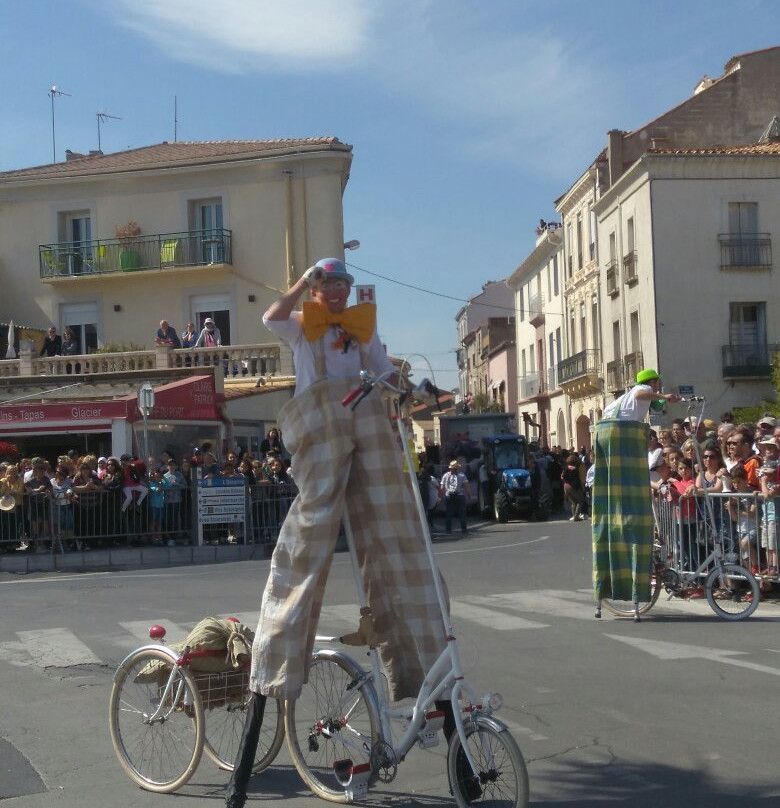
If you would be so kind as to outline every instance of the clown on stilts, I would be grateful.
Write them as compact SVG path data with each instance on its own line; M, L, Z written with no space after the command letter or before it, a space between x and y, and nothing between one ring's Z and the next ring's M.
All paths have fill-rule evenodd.
M360 382L359 372L364 369L378 375L394 370L376 333L376 306L368 304L346 307L354 280L340 259L328 258L318 262L265 312L263 323L291 346L296 372L296 395L281 409L278 417L285 444L292 454L292 467L299 492L282 526L272 558L254 642L250 687L253 694L234 771L226 792L227 808L241 808L244 804L266 698L296 699L306 681L325 587L345 505L348 509L365 594L372 613L380 652L394 701L416 695L426 672L444 648L446 640L431 569L424 549L421 526L408 479L403 473L401 455L381 396L369 396L354 410L340 403ZM299 300L309 290L313 298L296 311Z
M652 504L649 481L647 416L650 408L662 408L666 402L676 402L681 400L677 394L660 392L660 376L654 369L644 369L637 374L636 385L606 407L601 420L596 423L593 443L595 472L592 493L593 584L597 618L601 618L601 604L603 597L633 602L635 606L635 621L639 620L638 603L649 599L653 528Z

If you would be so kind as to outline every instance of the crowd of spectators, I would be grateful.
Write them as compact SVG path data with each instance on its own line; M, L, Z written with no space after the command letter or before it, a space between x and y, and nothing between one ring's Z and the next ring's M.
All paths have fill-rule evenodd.
M684 569L694 570L702 563L706 536L713 528L723 541L726 549L733 549L743 565L757 575L770 579L778 578L777 533L774 497L780 495L780 471L778 467L778 449L780 445L780 422L770 413L765 413L754 423L734 423L732 413L723 413L719 425L710 419L676 419L669 429L651 430L648 451L652 490L656 501L672 504L674 519L679 523L680 543L679 551ZM713 494L711 512L706 511L702 497L704 493Z
M185 544L194 542L193 487L196 479L222 477L244 479L247 497L246 520L266 538L275 538L295 493L291 472L284 461L285 453L277 430L271 430L265 439L273 444L260 460L247 451L240 456L231 451L219 462L211 444L204 444L179 462L168 450L144 461L132 455L101 457L91 454L81 456L73 449L58 457L54 464L41 457L23 458L16 462L0 462L0 552L42 552L71 549L86 550L99 546ZM217 525L206 528L206 540L214 544L250 539L232 525Z

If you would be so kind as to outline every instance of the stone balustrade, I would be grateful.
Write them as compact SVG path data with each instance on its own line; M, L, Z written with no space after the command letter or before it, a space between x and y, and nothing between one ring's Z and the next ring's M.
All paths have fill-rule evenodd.
M290 352L275 343L249 345L233 345L216 348L200 348L174 349L164 346L158 346L151 350L111 353L98 353L70 356L39 357L31 350L21 350L19 358L0 361L0 378L11 378L87 374L92 375L146 370L222 366L225 379L267 376L292 376L294 372Z

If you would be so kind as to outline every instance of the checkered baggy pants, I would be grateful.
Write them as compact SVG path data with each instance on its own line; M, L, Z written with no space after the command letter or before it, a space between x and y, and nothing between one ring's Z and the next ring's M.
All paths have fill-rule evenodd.
M279 417L286 446L293 452L293 473L299 492L283 525L272 558L254 642L250 685L253 690L276 698L297 699L307 678L325 587L346 500L365 592L380 640L379 648L393 698L416 696L425 674L445 646L445 632L435 592L433 576L423 544L422 531L409 482L401 468L401 453L378 391L372 392L355 410L341 405L341 399L359 384L359 378L319 381L284 406Z

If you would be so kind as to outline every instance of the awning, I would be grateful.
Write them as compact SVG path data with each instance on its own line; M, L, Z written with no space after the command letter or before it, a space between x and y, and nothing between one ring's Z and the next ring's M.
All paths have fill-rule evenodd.
M112 420L118 418L126 418L128 414L128 403L123 399L104 401L0 405L0 434L15 434L34 431L53 431L63 428L78 428L84 431L95 431L101 429L110 429Z

